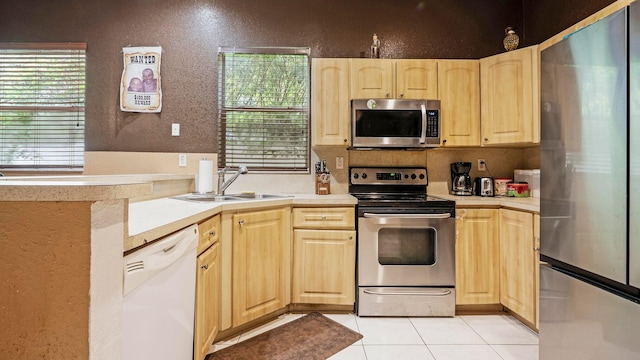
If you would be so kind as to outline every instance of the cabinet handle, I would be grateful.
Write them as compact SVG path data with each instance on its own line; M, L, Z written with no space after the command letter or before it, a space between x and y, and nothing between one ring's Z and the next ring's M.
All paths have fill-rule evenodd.
M389 92L388 94L387 92L386 97L386 98L390 98L391 97Z
M244 222L245 221L241 219L241 220L238 221L238 224L241 226L243 226Z
M447 140L445 139L443 139L442 144L445 145Z
M400 98L404 98L404 94L402 92L400 95Z
M206 264L200 267L203 269L206 270L208 269L208 264Z
M534 247L534 251L540 251L540 247Z
M215 230L211 230L209 233L210 236L215 236L216 234Z
M485 137L484 140L484 142L488 142L489 140L489 139Z
M321 221L326 221L326 217L324 214L321 218Z

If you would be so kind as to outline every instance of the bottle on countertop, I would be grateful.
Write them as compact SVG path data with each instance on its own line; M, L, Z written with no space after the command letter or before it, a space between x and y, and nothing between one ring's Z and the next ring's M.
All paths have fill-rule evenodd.
M370 58L380 58L380 41L376 33L373 34L373 39L372 44L370 50Z

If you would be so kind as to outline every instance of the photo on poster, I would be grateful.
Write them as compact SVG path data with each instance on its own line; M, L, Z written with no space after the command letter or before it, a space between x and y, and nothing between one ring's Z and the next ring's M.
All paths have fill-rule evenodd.
M161 47L125 47L123 50L123 59L124 65L120 87L120 103L122 111L131 112L147 112L154 113L161 112L162 100L160 66L161 60Z

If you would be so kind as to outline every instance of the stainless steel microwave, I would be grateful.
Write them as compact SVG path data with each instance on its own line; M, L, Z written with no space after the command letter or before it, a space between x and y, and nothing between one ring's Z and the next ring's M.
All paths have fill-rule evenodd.
M440 100L381 99L352 99L351 104L351 139L353 148L419 148L436 147L440 145L441 124L440 119Z

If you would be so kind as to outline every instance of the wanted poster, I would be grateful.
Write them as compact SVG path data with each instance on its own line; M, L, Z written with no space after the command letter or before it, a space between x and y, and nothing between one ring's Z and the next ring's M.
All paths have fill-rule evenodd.
M156 113L161 112L162 99L160 69L161 57L161 47L124 47L123 52L124 67L123 69L120 90L120 103L122 111L131 112L145 112Z

